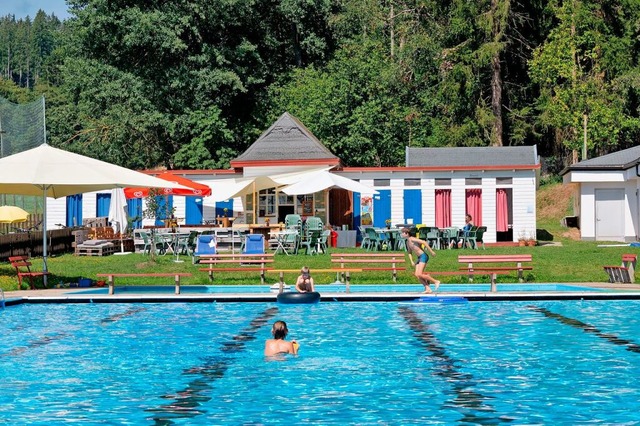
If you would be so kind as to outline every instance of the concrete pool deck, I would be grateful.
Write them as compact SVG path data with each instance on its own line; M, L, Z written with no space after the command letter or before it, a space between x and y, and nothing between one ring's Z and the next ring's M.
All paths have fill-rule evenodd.
M358 292L354 293L336 292L321 292L321 301L327 302L334 301L409 301L422 297L463 297L470 301L504 301L549 300L609 300L640 299L640 284L600 283L566 283L566 285L595 289L592 291L587 290L573 291L501 291L497 292L479 291L465 291L448 292L442 291L430 294L425 294L418 292ZM186 302L276 302L277 293L197 293L191 292L177 295L172 293L135 293L131 291L119 294L112 295L79 293L77 288L28 290L5 292L6 305L13 305L27 303L151 303Z

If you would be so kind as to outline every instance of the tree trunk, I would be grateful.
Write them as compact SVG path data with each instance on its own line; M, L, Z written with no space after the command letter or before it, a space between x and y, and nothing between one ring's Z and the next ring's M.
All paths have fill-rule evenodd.
M503 146L503 128L502 105L502 94L501 61L500 55L501 49L497 49L493 57L492 56L491 67L492 71L491 84L492 97L491 106L494 119L492 134L492 146ZM491 14L493 19L492 32L492 39L494 43L499 44L502 42L507 24L507 19L510 12L509 0L492 0L491 3ZM501 12L500 3L502 1L506 2L505 10Z

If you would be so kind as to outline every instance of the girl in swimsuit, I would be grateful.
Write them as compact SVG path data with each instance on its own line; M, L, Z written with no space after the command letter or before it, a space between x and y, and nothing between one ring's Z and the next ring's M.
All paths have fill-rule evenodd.
M271 356L284 353L297 354L299 345L295 340L287 341L285 339L288 333L288 329L286 323L283 321L276 321L272 328L273 339L268 339L265 343L265 347L264 354L267 356Z
M406 239L406 246L409 252L409 256L412 266L415 266L415 272L414 274L425 288L424 293L433 293L430 287L430 283L435 284L435 290L437 291L441 281L436 280L429 275L425 270L429 257L422 247L425 247L433 257L436 255L427 242L418 238L411 236L409 228L403 228L401 231L401 236ZM416 255L417 259L417 264L413 260L412 253Z

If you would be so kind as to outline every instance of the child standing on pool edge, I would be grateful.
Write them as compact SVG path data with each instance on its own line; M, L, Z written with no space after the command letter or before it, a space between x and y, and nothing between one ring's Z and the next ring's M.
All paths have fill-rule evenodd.
M412 266L415 266L415 272L414 274L425 288L425 293L431 293L430 282L432 282L435 286L435 290L437 291L441 282L434 279L427 273L424 272L429 259L429 257L422 247L426 247L432 256L436 255L427 242L416 237L410 235L410 230L404 227L401 231L401 236L406 239L406 245ZM417 263L413 261L412 253L416 255L417 259Z
M294 339L290 342L285 340L288 333L288 329L286 323L283 321L277 321L273 324L272 331L273 339L268 339L265 343L265 348L264 352L265 356L271 356L282 353L297 354L299 345Z

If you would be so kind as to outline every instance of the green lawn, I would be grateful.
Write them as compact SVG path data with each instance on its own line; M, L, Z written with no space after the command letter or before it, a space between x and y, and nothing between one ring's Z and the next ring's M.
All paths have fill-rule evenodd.
M437 251L437 255L431 259L427 269L433 271L458 271L457 255L462 254L508 254L529 253L533 255L533 271L525 272L526 282L607 282L607 277L602 265L619 265L622 253L632 253L637 249L629 247L619 247L597 248L599 243L563 240L561 246L513 247L490 247L485 250L474 251L470 249ZM155 272L191 272L194 276L182 279L184 284L209 284L207 273L198 271L198 265L192 265L188 257L183 257L186 261L182 263L174 263L171 255L157 257L157 263L150 262L148 256L140 254L131 254L122 256L90 257L78 257L70 254L49 258L49 269L52 274L49 279L50 286L59 283L77 282L80 277L96 279L96 273ZM332 267L328 255L308 256L301 254L289 257L279 253L275 258L274 269L295 269L307 264L312 270ZM214 283L225 284L259 284L259 277L257 272L245 273L225 272L218 275ZM387 272L352 273L352 283L391 283L391 271ZM9 263L2 263L0 267L0 286L5 290L17 290L17 278ZM128 278L119 280L119 285L130 284L171 284L172 280L166 278L148 279ZM315 281L321 284L335 281L335 274L314 274ZM416 281L409 270L399 274L398 283L415 283ZM446 275L439 278L444 283L464 282L463 277ZM498 276L498 282L514 282L516 274ZM362 252L362 249L331 249L335 252ZM33 259L34 269L40 270L42 266L41 259ZM275 283L279 279L275 273L268 276L268 283ZM294 274L289 274L284 281L291 284ZM480 277L476 282L488 282L487 277Z

